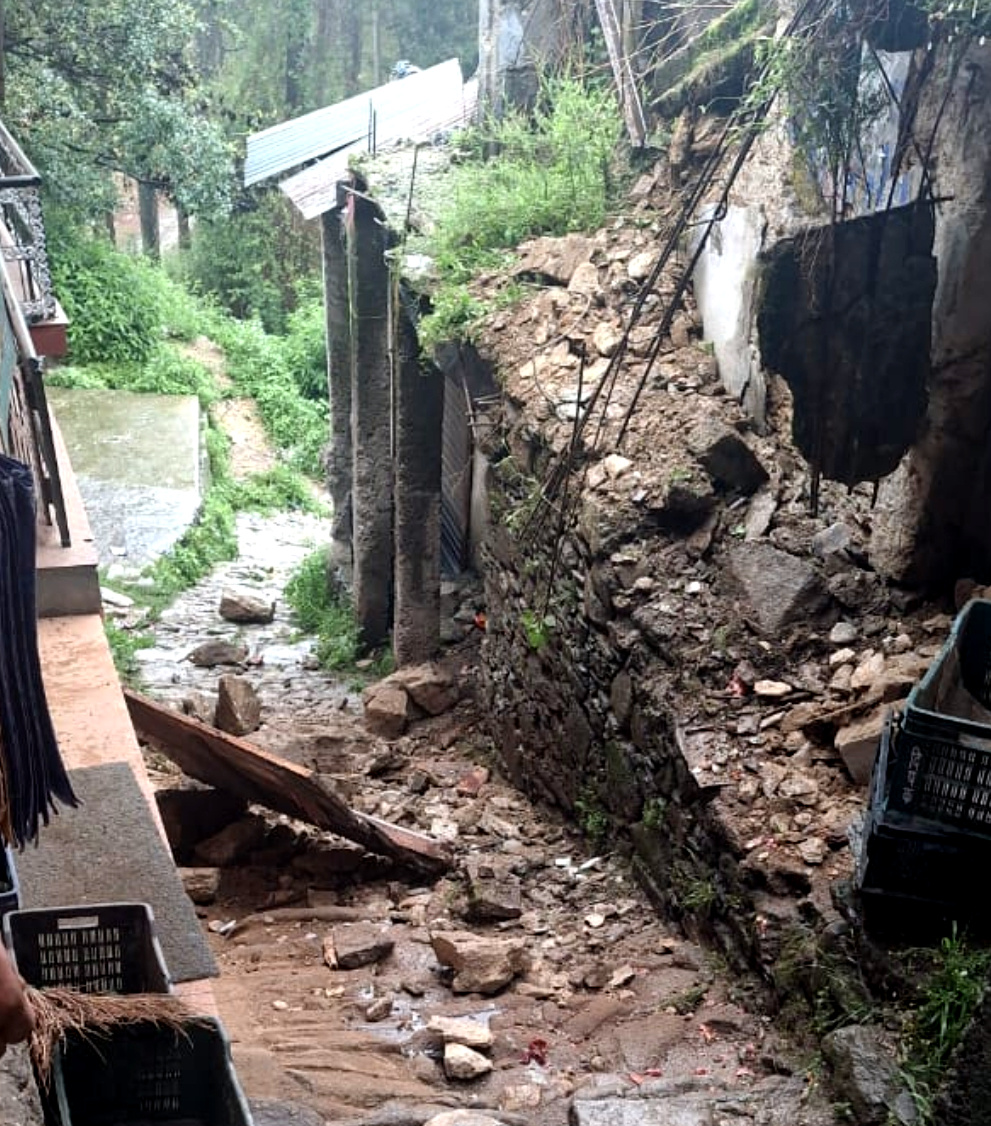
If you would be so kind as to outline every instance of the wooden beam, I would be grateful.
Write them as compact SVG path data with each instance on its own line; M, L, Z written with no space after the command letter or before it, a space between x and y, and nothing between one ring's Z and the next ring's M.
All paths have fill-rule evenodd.
M361 844L368 850L429 875L437 875L451 867L451 856L444 846L431 837L352 810L314 772L219 730L166 708L126 688L123 693L138 738L152 741L190 777Z

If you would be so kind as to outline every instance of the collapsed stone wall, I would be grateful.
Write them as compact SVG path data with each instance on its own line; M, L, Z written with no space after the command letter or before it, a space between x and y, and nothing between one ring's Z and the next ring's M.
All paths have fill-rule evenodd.
M647 360L672 280L663 277L649 294L611 394L597 401L597 419L576 437L576 409L607 376L631 302L643 298L658 233L641 217L589 239L542 240L524 251L518 272L545 282L528 300L489 319L479 347L498 372L504 402L488 427L490 528L484 566L488 627L483 651L486 700L491 728L508 772L520 786L570 811L592 837L629 850L635 867L665 913L718 945L731 962L777 974L803 934L843 922L831 901L832 887L853 873L848 833L863 808L864 787L884 711L911 688L939 646L931 631L946 628L949 618L911 613L866 565L871 490L824 485L819 517L810 517L808 470L790 442L790 401L780 381L770 380L769 435L761 436L725 392L691 306L678 315L653 367ZM543 504L551 472L574 445L575 467L567 488ZM640 383L643 389L620 448L618 434Z

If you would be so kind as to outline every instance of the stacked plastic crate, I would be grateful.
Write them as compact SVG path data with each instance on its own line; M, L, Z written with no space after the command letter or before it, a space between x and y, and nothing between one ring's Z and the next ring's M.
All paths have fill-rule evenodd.
M944 929L950 922L991 925L991 898L982 893L979 874L991 861L991 601L973 600L961 611L939 656L908 698L903 713L888 722L875 765L857 882L869 928L914 933Z
M47 1126L137 1126L177 1124L203 1126L251 1126L251 1115L232 1066L228 1040L218 1020L196 1017L179 1031L149 1022L121 1025L108 1035L70 1033L59 1047L48 1082L38 1082ZM156 934L153 913L146 904L107 904L10 912L3 921L4 939L24 980L39 988L68 988L87 993L172 993L171 979Z

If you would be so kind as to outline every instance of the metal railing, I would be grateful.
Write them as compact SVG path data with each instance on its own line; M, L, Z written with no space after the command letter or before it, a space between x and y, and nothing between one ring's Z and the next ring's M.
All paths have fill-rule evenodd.
M71 542L66 510L44 384L42 360L37 356L20 299L15 293L6 263L0 263L0 285L3 291L0 306L0 450L31 468L34 479L39 519L57 526L62 547L69 547Z
M24 315L31 324L54 317L57 308L50 275L41 202L41 177L4 125L0 121L0 222L4 228L0 246L0 255L10 270Z

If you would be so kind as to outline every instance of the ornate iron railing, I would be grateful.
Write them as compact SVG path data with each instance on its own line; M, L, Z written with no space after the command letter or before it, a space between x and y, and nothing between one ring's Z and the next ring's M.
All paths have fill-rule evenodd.
M49 319L56 314L56 301L53 293L47 253L40 192L41 178L5 126L0 121L0 219L5 230L0 233L0 254L16 279L15 286L24 315L30 323Z
M36 353L20 300L16 295L5 263L0 265L0 285L2 292L0 303L0 450L30 467L34 477L39 519L57 526L62 547L70 547L70 535L51 423L43 379L43 363Z

